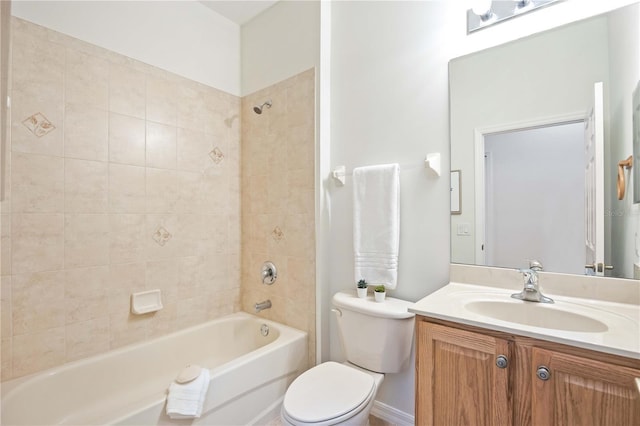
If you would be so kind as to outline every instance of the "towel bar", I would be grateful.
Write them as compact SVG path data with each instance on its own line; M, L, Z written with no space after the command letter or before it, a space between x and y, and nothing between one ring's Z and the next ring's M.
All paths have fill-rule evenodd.
M400 168L404 170L409 170L423 167L431 170L438 178L441 174L441 157L440 153L428 153L423 163L419 164L405 165L401 165ZM336 180L336 184L339 186L344 186L346 182L346 178L351 176L351 172L347 173L346 169L344 165L339 165L331 173L331 177Z

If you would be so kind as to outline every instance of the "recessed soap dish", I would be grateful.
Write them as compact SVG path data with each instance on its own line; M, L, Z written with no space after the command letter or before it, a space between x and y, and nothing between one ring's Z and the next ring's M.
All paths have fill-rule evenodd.
M131 311L133 314L140 315L161 310L163 307L161 299L161 290L157 289L153 290L135 293L131 294Z

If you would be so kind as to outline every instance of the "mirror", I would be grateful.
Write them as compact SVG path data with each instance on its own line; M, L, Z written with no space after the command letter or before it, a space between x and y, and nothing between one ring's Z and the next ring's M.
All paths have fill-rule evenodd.
M451 218L451 262L513 268L527 267L531 259L541 261L545 271L630 278L640 278L640 204L634 204L634 188L640 188L640 158L634 158L633 169L626 172L628 182L625 199L618 201L616 189L618 162L633 154L633 95L640 79L640 5L636 4L452 60L449 67L450 97L451 170L460 171L456 189L460 192L458 208ZM592 149L593 156L586 158L585 149Z

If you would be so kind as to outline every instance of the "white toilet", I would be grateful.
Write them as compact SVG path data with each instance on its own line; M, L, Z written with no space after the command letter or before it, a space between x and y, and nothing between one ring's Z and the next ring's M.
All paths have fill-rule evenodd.
M414 323L414 315L406 309L413 303L388 297L381 303L375 302L372 296L362 300L353 292L338 292L333 298L342 345L347 359L347 363L326 362L312 368L295 379L286 392L283 403L281 414L284 424L299 426L313 425L318 426L342 424L353 425L366 425L379 387L384 378L384 373L395 373L408 367L413 339Z

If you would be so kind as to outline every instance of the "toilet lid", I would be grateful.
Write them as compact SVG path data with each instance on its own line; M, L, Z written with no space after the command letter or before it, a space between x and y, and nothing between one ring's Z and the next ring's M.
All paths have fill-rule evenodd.
M290 386L286 393L283 404L283 408L289 416L301 422L310 423L320 422L341 416L357 408L367 401L374 391L375 383L372 376L355 368L350 367L334 362L325 362L307 371L298 377Z

